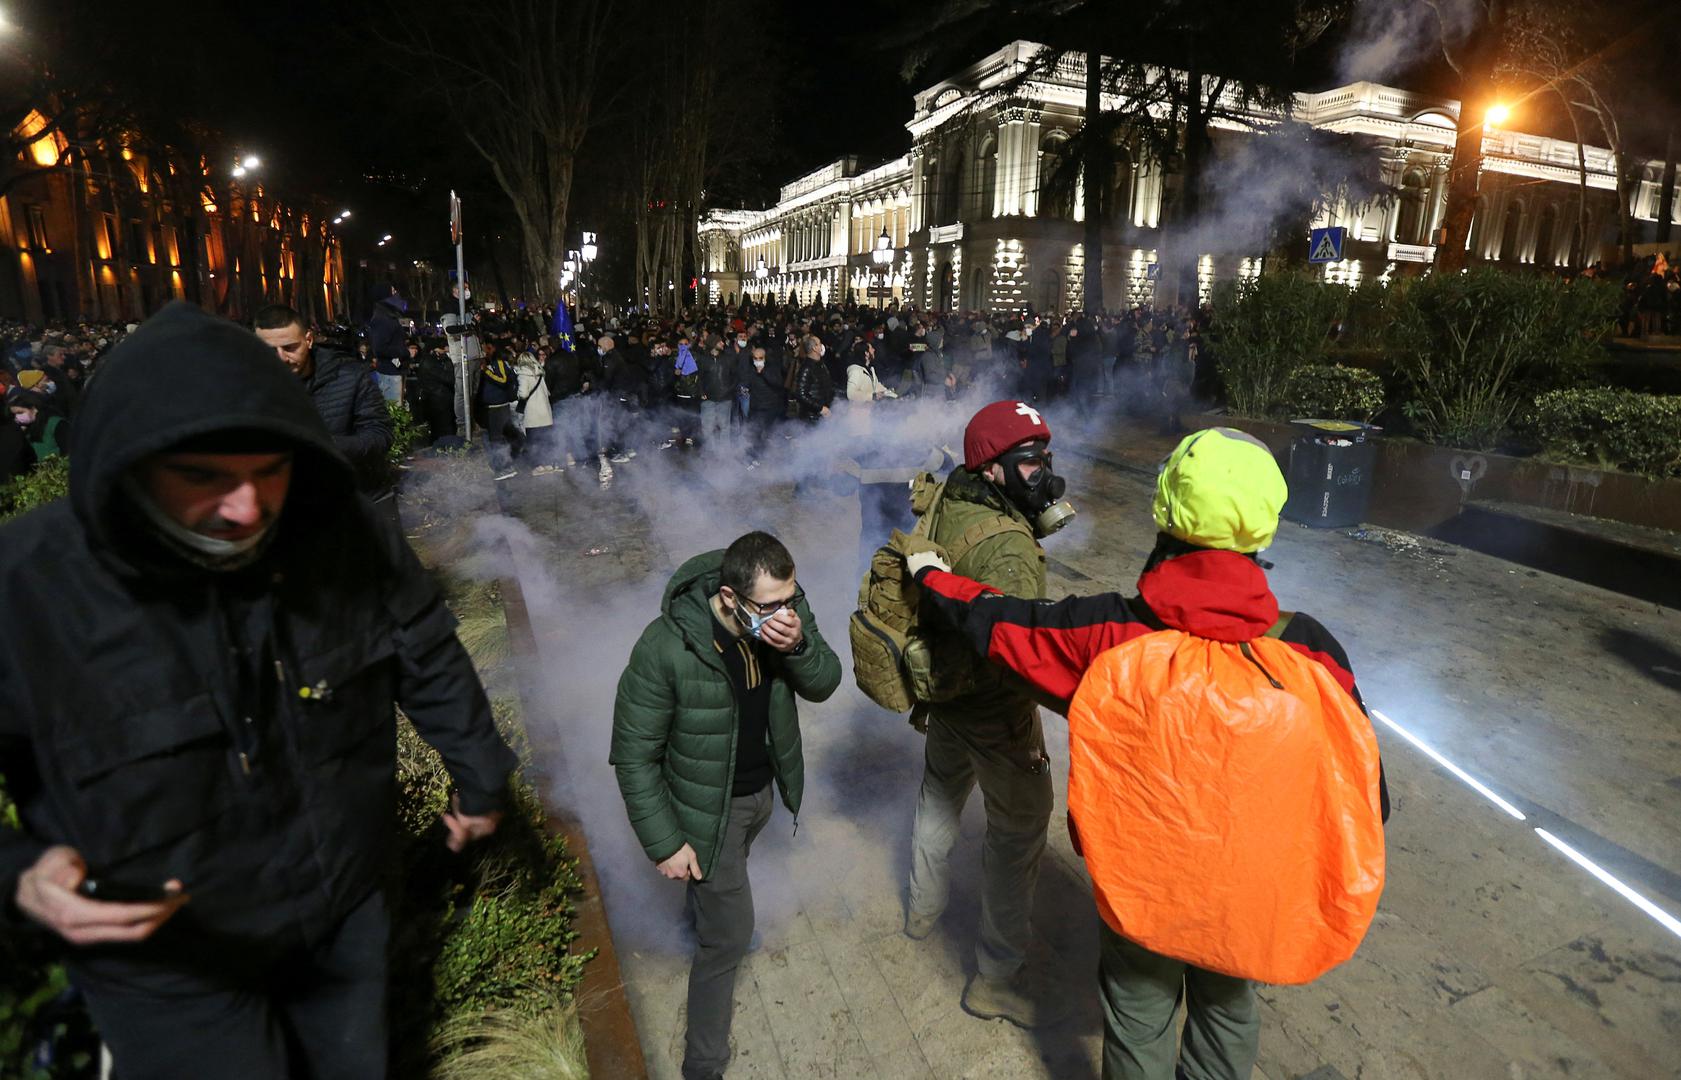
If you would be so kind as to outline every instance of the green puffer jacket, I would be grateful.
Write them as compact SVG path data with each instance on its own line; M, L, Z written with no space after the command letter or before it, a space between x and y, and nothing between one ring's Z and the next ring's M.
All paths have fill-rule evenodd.
M735 772L738 724L733 693L723 661L714 647L710 598L719 591L722 549L693 557L679 569L666 588L661 615L646 628L634 648L617 690L610 755L633 828L649 859L662 862L690 843L696 853L703 877L711 876L725 828ZM803 760L795 694L815 703L827 699L840 684L840 661L824 640L804 599L795 608L802 621L806 647L798 657L768 650L771 683L768 731L773 771L785 806L797 817L803 792Z
M1010 596L1034 599L1044 598L1046 591L1045 553L1032 536L1031 524L991 482L959 466L947 478L944 498L931 525L930 538L945 547L953 544L971 528L1004 514L1028 528L1027 534L1012 530L979 542L962 555L953 570L957 573L993 587ZM1020 682L1000 668L981 661L977 666L976 689L956 699L931 706L933 714L956 722L978 742L1008 744L1019 741L1035 706Z

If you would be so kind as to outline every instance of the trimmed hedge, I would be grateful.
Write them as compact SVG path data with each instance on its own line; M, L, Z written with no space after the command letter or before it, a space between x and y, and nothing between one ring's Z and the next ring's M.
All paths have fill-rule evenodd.
M1555 390L1535 397L1535 411L1530 424L1540 441L1544 453L1563 460L1627 470L1651 476L1681 476L1681 396L1664 396L1610 388Z
M1328 365L1308 365L1294 369L1286 380L1282 392L1283 418L1314 418L1369 422L1385 405L1382 379L1372 371L1332 364Z

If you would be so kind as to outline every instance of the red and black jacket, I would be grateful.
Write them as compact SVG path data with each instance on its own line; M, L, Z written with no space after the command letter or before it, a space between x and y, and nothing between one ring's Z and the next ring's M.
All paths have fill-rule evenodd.
M930 567L916 575L926 607L960 630L980 654L1024 679L1041 692L1064 703L1072 699L1088 669L1102 652L1146 634L1169 629L1220 642L1240 643L1264 636L1279 620L1280 610L1261 567L1250 557L1233 552L1195 548L1164 537L1139 578L1139 595L1129 598L1116 593L1069 597L1056 601L1008 597L976 581ZM1365 710L1346 652L1330 632L1313 617L1298 613L1291 616L1278 639L1323 666ZM1382 815L1387 820L1389 805L1386 785L1381 792Z

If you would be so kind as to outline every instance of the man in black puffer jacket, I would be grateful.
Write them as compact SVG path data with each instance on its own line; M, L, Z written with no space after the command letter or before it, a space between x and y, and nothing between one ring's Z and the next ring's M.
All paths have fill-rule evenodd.
M124 1080L271 1080L386 1076L387 915L383 889L396 828L395 702L441 755L456 790L442 829L452 850L495 831L514 758L496 732L487 700L438 589L401 536L364 498L301 386L249 332L179 301L155 316L112 352L86 394L76 430L70 495L0 528L0 764L21 828L0 830L0 923L27 924L58 937L70 971Z
M381 392L363 361L352 355L316 345L313 332L305 327L302 315L284 304L272 304L258 311L254 320L255 332L303 382L336 448L354 467L357 489L377 502L393 498L391 474L387 457L392 438L388 413Z

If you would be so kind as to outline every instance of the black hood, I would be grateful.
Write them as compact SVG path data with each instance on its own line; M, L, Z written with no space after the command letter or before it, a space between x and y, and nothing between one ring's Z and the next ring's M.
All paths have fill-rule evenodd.
M96 554L118 572L138 573L137 554L149 547L137 533L138 515L122 491L122 479L140 460L191 438L226 431L256 431L275 435L294 447L293 476L283 522L289 525L354 504L354 479L349 463L338 453L303 385L266 345L249 330L178 300L152 317L111 352L82 398L71 437L70 503Z

